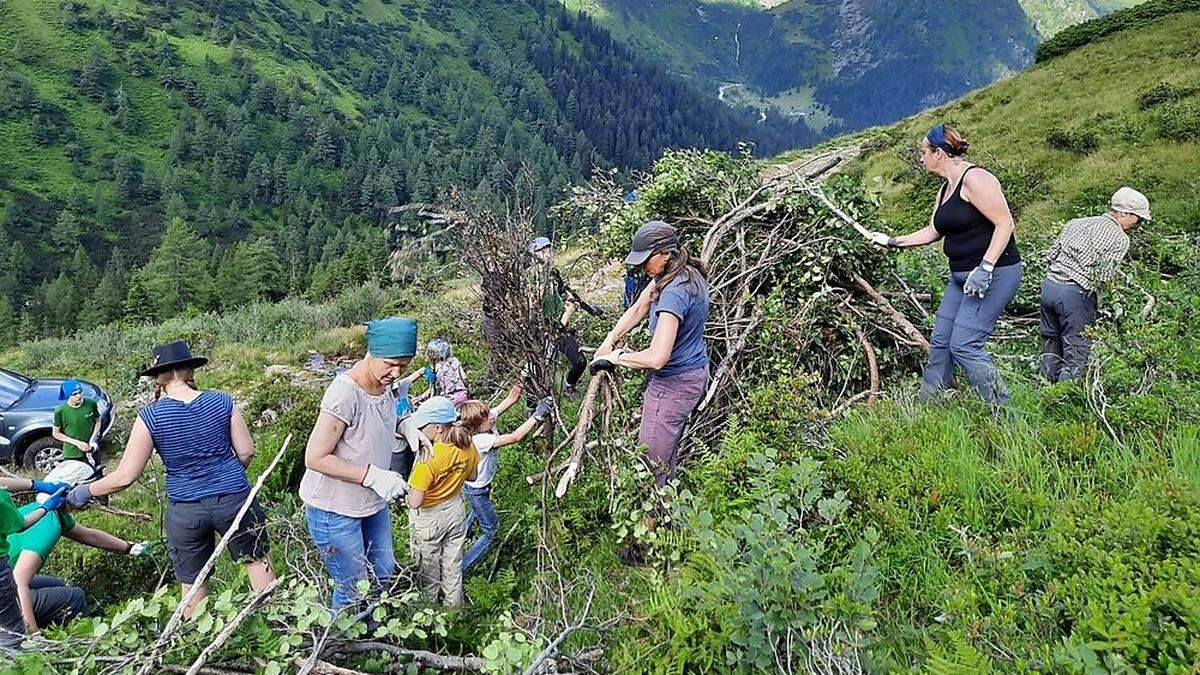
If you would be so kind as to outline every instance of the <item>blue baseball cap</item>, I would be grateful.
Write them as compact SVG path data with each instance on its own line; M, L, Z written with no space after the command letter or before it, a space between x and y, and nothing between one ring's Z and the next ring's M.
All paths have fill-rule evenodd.
M422 403L413 416L413 427L420 429L429 424L450 424L458 420L458 413L454 405L449 398L441 396L433 396Z
M82 384L77 380L72 379L64 381L60 386L59 400L66 400L75 393L82 390Z
M530 245L530 253L535 253L544 249L552 246L552 242L546 237L536 237Z

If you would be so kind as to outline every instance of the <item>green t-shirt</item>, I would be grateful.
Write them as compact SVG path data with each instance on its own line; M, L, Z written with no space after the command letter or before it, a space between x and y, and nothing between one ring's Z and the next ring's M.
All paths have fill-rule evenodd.
M19 532L24 526L24 518L13 502L11 495L7 489L0 489L0 560L6 560L9 548L8 535Z
M85 442L90 440L99 414L96 401L85 397L82 404L77 408L65 403L56 408L54 414L54 425L63 433L71 438ZM64 457L70 459L80 459L84 458L84 453L75 446L65 443L62 448Z
M31 527L22 532L9 534L7 538L8 560L10 566L14 565L21 552L30 551L39 555L45 561L53 548L64 533L69 531L75 527L75 522L69 514L47 513ZM35 501L20 508L19 512L23 525L24 517L40 506Z

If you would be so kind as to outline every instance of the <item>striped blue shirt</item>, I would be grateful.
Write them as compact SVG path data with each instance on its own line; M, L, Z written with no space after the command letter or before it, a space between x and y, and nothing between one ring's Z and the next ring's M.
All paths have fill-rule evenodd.
M248 490L249 484L245 470L237 458L232 445L230 428L234 402L227 393L205 390L188 404L166 396L140 410L139 417L147 427L166 468L166 491L171 502L188 502Z

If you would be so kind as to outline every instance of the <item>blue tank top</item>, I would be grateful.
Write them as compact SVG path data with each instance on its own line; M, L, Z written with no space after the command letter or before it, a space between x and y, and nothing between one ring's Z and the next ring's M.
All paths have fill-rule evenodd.
M143 408L138 416L146 425L166 468L166 491L171 502L191 502L215 496L237 493L249 489L249 484L245 470L237 458L232 445L230 427L233 410L233 400L227 393L206 390L188 404L166 396Z

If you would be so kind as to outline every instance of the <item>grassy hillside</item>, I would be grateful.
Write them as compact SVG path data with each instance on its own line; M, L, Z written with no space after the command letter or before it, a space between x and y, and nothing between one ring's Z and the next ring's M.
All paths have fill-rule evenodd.
M937 184L914 169L916 143L935 119L956 122L973 142L972 157L999 174L1018 217L1018 240L1028 267L1021 291L992 343L1015 398L1015 411L998 418L968 394L935 406L917 404L912 360L887 353L883 401L834 415L820 404L838 395L812 390L822 374L803 371L807 355L771 356L739 380L745 397L729 429L713 445L688 455L681 485L654 492L624 439L610 439L612 463L594 460L562 501L523 480L546 466L545 450L530 442L504 452L495 491L504 539L488 573L467 583L473 605L462 612L420 611L412 602L389 607L382 641L449 654L484 654L493 672L518 672L587 606L589 624L562 643L588 667L617 672L1192 672L1200 668L1200 324L1199 254L1200 67L1194 59L1200 13L1190 11L1102 39L940 109L836 143L866 142L869 152L850 166L838 189L869 190L880 203L859 215L895 233L917 228L926 220ZM482 364L475 304L439 265L409 289L358 289L323 307L294 301L138 326L110 326L72 338L30 342L0 354L3 362L41 373L86 375L114 389L128 408L139 393L130 376L154 340L186 336L214 359L200 383L234 390L255 419L259 471L287 432L307 433L322 382L303 369L310 348L332 359L362 353L358 319L402 311L420 318L423 336L448 335L472 374ZM1035 305L1042 255L1064 219L1102 210L1111 191L1126 182L1149 194L1156 220L1135 233L1128 266L1131 278L1105 290L1092 370L1082 382L1046 386L1037 380ZM165 559L138 564L64 545L52 568L107 602L100 619L77 623L60 649L77 662L32 656L20 664L71 663L86 673L89 656L131 653L156 636L172 596L150 597ZM307 585L285 590L262 621L251 621L218 657L235 661L251 657L291 666L288 640L310 639L306 628L321 625L315 553L299 529L294 487L300 459L294 454L269 493L276 562ZM740 165L728 158L688 167L678 155L647 179L639 204L677 199L685 210L723 188L711 175ZM933 312L944 281L944 258L932 249L898 254L896 284L882 289L897 302ZM223 563L218 583L237 590L167 656L186 665L246 597L241 572ZM158 513L153 482L115 497L114 507ZM158 527L92 511L80 521L151 537ZM648 546L648 565L623 566L616 555L630 535ZM358 657L345 663L368 673L397 667L394 658ZM625 378L622 403L628 413L639 397L637 378ZM584 326L585 341L594 344L607 326L594 321ZM1158 300L1145 317L1143 290ZM847 349L846 371L863 370ZM565 401L567 421L574 420L576 400ZM490 396L501 388L487 382L478 392Z

